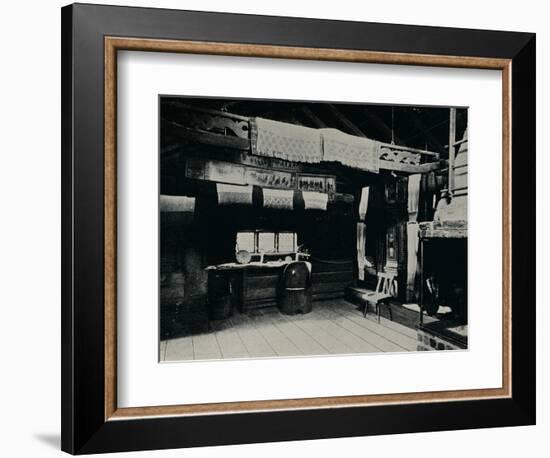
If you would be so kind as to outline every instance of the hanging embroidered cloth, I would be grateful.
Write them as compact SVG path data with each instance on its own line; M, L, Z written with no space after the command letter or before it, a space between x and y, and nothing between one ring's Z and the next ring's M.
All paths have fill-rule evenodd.
M418 212L421 174L416 174L408 176L408 202L407 204L409 217L409 221L416 221Z
M323 161L335 162L339 162L347 166L375 173L379 173L379 156L381 143L367 138L346 134L336 129L320 129L323 141Z
M252 154L263 156L272 157L294 162L319 163L322 159L323 154L322 149L320 130L261 118L255 118L253 124L251 131L251 140Z
M418 252L419 236L418 222L408 222L406 225L407 235L407 290L410 296L414 295L415 287L415 282L417 270L418 258L417 254Z
M293 210L293 202L294 190L285 190L277 189L263 188L263 204L265 208L278 209Z
M247 186L236 185L217 183L216 186L218 201L218 205L252 205L252 195L253 187L249 185Z
M304 206L306 210L310 209L311 210L322 210L327 211L328 195L329 194L312 191L302 191L302 194L304 202Z
M180 196L162 195L160 197L160 212L179 212L194 213L195 207L195 197Z
M367 186L362 188L361 193L359 208L358 210L359 214L359 218L362 222L363 221L365 220L368 208L369 194L369 189L371 189Z
M366 232L366 224L358 221L357 226L356 240L357 254L358 276L358 280L365 280L365 269L367 262L365 254Z

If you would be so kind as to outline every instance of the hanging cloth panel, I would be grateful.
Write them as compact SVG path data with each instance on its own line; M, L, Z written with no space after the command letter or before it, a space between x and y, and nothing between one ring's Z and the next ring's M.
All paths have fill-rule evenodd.
M244 186L216 183L218 202L219 205L252 205L252 198L253 186Z
M419 231L418 222L406 222L407 238L407 299L411 301L415 290L415 283L418 261Z
M409 218L407 225L407 297L410 301L414 295L415 287L415 280L418 267L418 246L419 242L417 216L418 218L419 201L421 174L416 174L408 176L408 194L407 207Z
M421 179L421 174L416 174L408 176L408 201L407 205L409 217L409 221L416 221L417 219L419 204L420 185Z
M253 127L251 133L251 138L252 154L269 157L277 158L293 162L318 163L321 161L323 156L321 135L319 130L261 118L255 118Z
M346 134L336 129L319 129L322 133L323 143L323 161L334 162L339 162L343 165L375 173L379 173L379 168L380 142L375 141L370 139Z
M276 209L293 210L294 190L286 190L263 188L263 202L264 208Z
M327 209L328 198L328 194L324 193L309 191L303 191L302 194L304 202L304 206L306 210L321 210L326 211Z
M366 224L358 221L357 226L357 235L356 239L357 245L357 254L358 276L358 280L365 280L365 269L367 262L365 254L366 232Z
M194 213L195 207L195 197L180 196L160 195L160 212L177 212Z
M363 187L361 191L361 196L359 206L359 218L360 222L365 220L368 208L369 191L369 187Z
M359 218L361 222L357 222L357 252L358 274L358 280L365 280L365 269L367 262L365 250L366 238L366 224L364 223L368 209L369 187L363 187L361 191L361 196L359 206Z

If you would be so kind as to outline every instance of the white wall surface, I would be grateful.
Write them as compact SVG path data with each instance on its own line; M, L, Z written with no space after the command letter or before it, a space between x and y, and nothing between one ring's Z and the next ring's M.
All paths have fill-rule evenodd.
M21 2L3 2L0 12L1 62L0 71L0 263L0 455L8 457L45 457L59 455L60 405L60 8L63 1L27 1ZM233 0L146 1L132 0L131 5L335 19L526 31L537 33L538 199L538 426L530 427L387 436L150 452L128 454L124 456L250 457L310 456L424 456L431 451L446 458L485 455L504 457L531 456L548 456L550 448L550 403L548 395L549 339L543 336L549 314L542 309L550 296L540 288L548 273L541 259L550 257L549 243L543 244L542 234L550 229L549 212L544 201L548 199L549 186L543 183L544 169L550 162L543 155L543 131L550 107L549 94L544 80L550 46L549 15L544 2L533 0L489 2L466 0L451 3L434 0L390 0L383 2L360 2L349 0L330 2ZM109 4L128 4L115 0L109 0Z

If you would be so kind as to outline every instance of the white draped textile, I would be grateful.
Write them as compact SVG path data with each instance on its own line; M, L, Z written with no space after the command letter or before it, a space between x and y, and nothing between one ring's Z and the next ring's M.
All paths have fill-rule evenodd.
M420 173L408 176L408 199L407 206L409 218L409 222L407 224L407 294L410 295L415 291L415 281L418 263L418 247L419 243L418 232L418 225L417 221L419 204L419 200L421 177Z
M323 161L335 161L347 166L375 173L379 173L379 163L380 147L381 143L364 137L359 137L343 133L336 129L327 128L321 129L323 141Z
M160 212L181 212L194 213L195 205L195 197L163 195L160 196Z
M369 187L363 187L361 191L361 196L358 210L360 222L357 223L357 254L358 276L359 280L365 280L365 270L367 263L365 250L366 238L366 225L364 222L368 209Z
M365 268L367 263L365 253L366 231L366 224L362 222L357 222L357 254L358 276L358 280L364 280L365 276Z
M421 174L415 174L408 177L408 202L407 204L409 217L409 221L416 221L418 212L419 202L419 194L420 188Z
M322 159L322 142L319 130L287 123L275 121L257 117L259 118L255 118L256 129L253 130L252 139L252 153L268 157L273 157L293 162L319 163Z
M285 190L277 189L263 188L263 206L266 208L276 209L280 209L293 210L293 200L294 190Z
M252 205L252 196L253 186L244 186L227 184L217 183L216 186L217 189L218 205Z
M407 289L411 294L415 289L415 282L418 260L418 251L419 239L418 235L419 231L418 223L416 222L408 222L406 227L407 229Z
M327 209L328 198L328 194L324 193L308 191L302 191L302 195L304 200L305 208L306 210L310 209L318 210L322 210L326 211Z
M366 217L368 207L369 191L369 187L363 187L361 193L361 195L359 207L359 220L364 221Z

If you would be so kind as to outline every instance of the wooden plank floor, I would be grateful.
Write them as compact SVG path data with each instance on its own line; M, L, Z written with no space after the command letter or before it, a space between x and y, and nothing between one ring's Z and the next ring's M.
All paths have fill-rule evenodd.
M379 324L372 313L364 318L361 311L354 305L342 299L326 300L314 303L312 312L305 315L286 316L282 314L275 308L263 309L241 314L237 313L227 320L212 322L212 331L208 333L163 341L160 347L160 361L204 360L210 359L252 358L361 353L417 351L417 331L383 318Z

